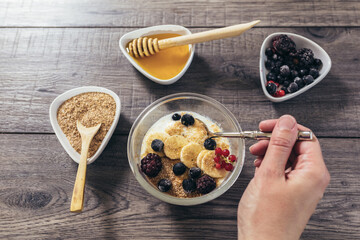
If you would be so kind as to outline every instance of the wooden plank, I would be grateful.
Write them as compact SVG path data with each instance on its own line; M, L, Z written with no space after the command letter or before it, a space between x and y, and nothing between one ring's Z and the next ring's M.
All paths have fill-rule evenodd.
M230 25L257 19L262 20L262 26L269 26L273 27L286 26L359 26L360 22L359 14L360 8L359 2L354 0L338 1L321 0L317 1L298 1L284 0L264 1L260 0L250 1L233 1L229 0L223 1L215 0L209 1L205 0L197 1L169 1L159 0L149 1L133 0L79 1L68 0L64 1L49 1L45 0L25 1L2 0L0 4L0 26L10 27L15 26L55 27L60 26L122 27L126 26L139 27L163 24L177 24L187 26L205 27Z
M219 239L226 234L226 239L236 239L237 234L236 223L236 211L238 202L246 186L253 175L252 157L247 150L244 169L238 180L230 190L217 199L202 205L190 207L175 206L164 203L148 194L137 182L129 168L126 157L126 146L127 136L121 135L113 136L101 157L88 168L84 212L77 214L70 213L69 208L73 184L75 177L77 166L64 151L54 135L28 134L0 134L0 141L0 183L0 238L23 239L74 238L79 239L88 238L103 239L107 238L140 239ZM360 166L351 160L358 159L360 147L360 139L320 139L325 159L331 175L331 182L315 213L312 217L301 239L360 239L358 228L360 221L360 184L358 177ZM247 142L247 148L252 143Z
M86 28L44 29L0 29L0 73L0 112L7 114L0 116L0 132L37 133L49 133L53 132L49 122L48 111L50 104L56 96L72 88L90 85L96 85L111 89L120 96L122 103L122 113L116 133L127 133L138 114L153 101L169 94L181 92L196 92L210 96L224 104L237 118L245 130L257 129L257 123L264 119L275 118L287 113L295 116L299 122L313 129L318 136L353 137L360 137L360 86L358 80L359 45L354 40L360 38L360 30L356 28L322 28L270 29L256 28L237 38L210 42L196 45L196 53L192 65L182 79L170 86L164 86L151 82L134 69L118 49L118 38L132 29L90 29ZM329 54L333 60L332 70L322 82L304 94L289 101L277 104L269 102L263 94L259 80L258 59L261 44L266 35L279 31L287 31L301 34L318 42ZM204 29L192 29L195 33Z

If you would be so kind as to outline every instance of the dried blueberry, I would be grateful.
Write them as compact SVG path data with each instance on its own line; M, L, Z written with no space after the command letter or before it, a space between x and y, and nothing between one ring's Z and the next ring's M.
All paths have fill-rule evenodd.
M266 88L269 94L271 95L275 94L277 87L275 83L271 83L267 84Z
M189 176L194 179L195 179L201 176L201 169L197 167L192 167L191 169L190 167Z
M318 77L319 75L319 71L317 69L313 68L312 67L309 71L309 75L313 76L314 79Z
M186 126L192 125L196 122L195 121L194 117L189 114L184 114L181 118L181 123Z
M216 141L214 139L210 138L209 138L205 140L204 143L204 147L209 150L214 150L216 147Z
M288 77L290 74L290 68L286 65L284 65L280 67L280 75L284 77Z
M298 85L296 83L292 82L292 84L291 82L288 88L288 92L290 93L293 93L297 91L298 89Z
M177 113L176 113L172 115L172 119L175 121L177 121L181 119L181 115Z
M305 76L304 75L303 79L307 85L313 83L314 81L314 80L313 76L309 75Z
M168 179L161 179L158 183L158 188L161 192L165 192L169 191L172 185L172 182Z
M196 188L196 184L195 180L194 180L190 178L188 179L183 180L182 185L184 190L189 193L194 191Z
M163 150L164 144L161 140L157 139L154 139L151 144L151 147L154 151L159 152Z
M186 170L186 166L181 162L177 162L179 163L174 164L173 169L174 174L178 176L178 175L182 175Z
M304 85L305 87L305 83L304 80L299 77L297 77L294 79L294 83L296 83L299 89L303 87Z

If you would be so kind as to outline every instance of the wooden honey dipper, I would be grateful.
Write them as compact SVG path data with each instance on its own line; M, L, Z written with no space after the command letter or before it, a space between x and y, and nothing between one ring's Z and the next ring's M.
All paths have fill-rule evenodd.
M237 36L241 34L254 26L260 22L260 20L256 20L248 23L235 25L218 29L211 30L203 32L187 35L170 38L159 40L156 38L141 37L129 42L127 50L131 56L136 58L154 55L156 53L163 49L190 44L192 44L214 40L232 37Z

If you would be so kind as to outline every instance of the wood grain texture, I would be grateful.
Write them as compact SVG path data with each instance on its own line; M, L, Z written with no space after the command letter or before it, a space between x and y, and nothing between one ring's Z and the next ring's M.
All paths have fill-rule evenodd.
M0 115L0 132L37 133L53 133L49 122L48 111L50 104L56 96L72 88L90 85L102 86L111 89L120 96L122 103L122 113L115 133L127 134L137 115L147 106L155 100L168 94L188 91L204 94L214 98L224 104L238 119L244 130L254 130L262 119L278 117L286 113L294 115L300 123L309 127L319 136L342 137L360 137L360 86L358 78L359 52L360 48L357 43L360 37L360 30L356 28L334 28L252 29L240 37L198 44L193 62L188 71L178 82L170 86L163 86L152 82L135 70L119 50L118 43L119 38L131 29L114 28L96 29L83 28L47 29L0 29L0 80L0 112L7 115ZM333 60L332 69L323 81L307 92L289 101L277 104L269 102L263 94L259 79L258 63L260 46L264 38L272 32L285 31L297 33L314 40L325 49ZM194 28L192 32L198 32L205 29Z
M223 1L216 0L186 1L172 1L156 0L152 1L130 0L106 0L102 1L88 0L72 1L74 0L56 1L41 0L25 1L2 0L0 4L0 26L29 26L52 27L61 26L122 27L126 26L139 27L163 24L177 24L186 26L207 27L231 25L258 19L262 20L261 25L274 27L285 26L360 26L360 3L354 0L338 1L333 0L305 1L278 0L268 1L257 0L253 1L233 1L229 0Z
M107 238L136 239L221 239L225 234L227 239L236 239L237 234L236 221L236 211L238 202L246 186L253 175L252 157L247 150L244 169L238 180L231 189L222 196L206 204L190 207L175 206L164 203L148 194L136 181L128 165L126 154L126 146L127 136L119 135L113 136L101 157L88 167L84 211L80 214L73 214L69 212L72 188L76 173L77 166L64 151L54 135L25 134L0 134L0 157L1 161L0 176L0 238L23 239L103 239ZM360 183L358 179L360 164L353 164L349 168L349 161L358 159L360 139L320 139L324 153L324 157L332 178L324 196L303 234L302 239L360 239L358 228L360 221ZM246 142L249 147L251 142Z

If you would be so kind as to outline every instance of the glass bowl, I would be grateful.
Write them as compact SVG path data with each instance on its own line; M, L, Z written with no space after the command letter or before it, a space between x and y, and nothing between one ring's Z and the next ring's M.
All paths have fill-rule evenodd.
M202 204L218 197L227 191L232 186L239 176L243 168L245 151L245 143L243 139L237 138L229 138L232 154L236 155L238 159L232 172L229 173L220 186L209 193L198 197L190 198L180 198L172 196L166 193L160 192L155 186L150 183L140 169L141 151L141 147L143 139L150 127L159 119L164 116L174 112L181 112L191 111L210 118L215 122L225 131L236 132L240 132L241 128L238 122L235 118L233 114L220 103L213 99L203 95L192 93L177 93L159 99L151 104L142 111L135 121L130 131L127 146L127 154L130 167L135 177L142 187L152 195L161 200L173 204L186 206Z

